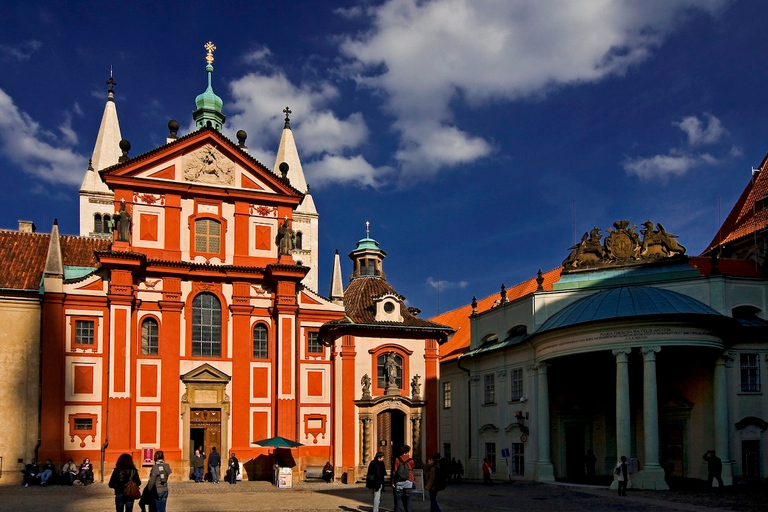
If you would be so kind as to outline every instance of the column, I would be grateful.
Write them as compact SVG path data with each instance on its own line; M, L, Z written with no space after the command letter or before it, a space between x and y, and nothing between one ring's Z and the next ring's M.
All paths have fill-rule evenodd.
M665 474L659 463L659 432L656 363L656 354L661 350L659 346L642 347L643 363L643 410L644 452L643 469L634 479L634 486L644 489L665 490L669 489L665 481Z
M421 414L415 414L411 416L412 426L412 434L413 440L412 445L412 458L417 461L421 461Z
M724 485L732 485L733 481L733 462L730 457L728 437L728 405L727 382L726 374L728 365L732 359L727 352L720 356L715 363L714 372L714 397L713 401L714 415L714 448L717 452L717 456L722 459L723 466L722 477Z
M621 349L611 351L616 359L616 437L617 459L623 455L629 458L631 454L631 442L630 438L631 432L628 363L628 356L631 352L631 349Z
M537 474L537 481L554 481L554 469L551 461L550 442L550 424L549 411L548 378L547 371L548 363L539 363L538 368L537 413L538 420L537 425L538 447Z
M368 416L361 417L363 436L363 441L362 454L360 459L361 461L360 465L367 465L372 458L371 447L371 428L372 418Z

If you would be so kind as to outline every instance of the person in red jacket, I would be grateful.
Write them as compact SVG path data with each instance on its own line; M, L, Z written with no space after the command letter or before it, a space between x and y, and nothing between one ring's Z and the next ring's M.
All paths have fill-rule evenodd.
M488 459L489 458L485 458L482 466L483 480L483 484L492 484L491 478L491 474L492 466Z

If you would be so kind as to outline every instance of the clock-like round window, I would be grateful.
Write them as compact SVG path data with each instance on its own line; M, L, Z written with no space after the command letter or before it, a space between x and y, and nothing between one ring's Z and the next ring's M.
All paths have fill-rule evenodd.
M386 302L383 307L384 311L387 313L391 313L395 310L395 306L393 302Z

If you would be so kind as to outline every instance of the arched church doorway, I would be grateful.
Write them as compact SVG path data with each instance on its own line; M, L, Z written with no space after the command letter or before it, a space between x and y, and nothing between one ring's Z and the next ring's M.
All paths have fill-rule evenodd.
M377 414L377 449L382 451L385 457L384 461L387 468L392 469L394 460L399 454L401 447L405 444L406 432L406 416L404 412L396 409L388 409Z

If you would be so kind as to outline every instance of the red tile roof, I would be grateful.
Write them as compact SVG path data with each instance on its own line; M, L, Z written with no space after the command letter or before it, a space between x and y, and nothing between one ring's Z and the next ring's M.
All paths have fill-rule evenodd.
M760 164L759 170L755 172L728 216L703 254L718 246L737 240L761 230L768 228L768 209L759 204L768 199L768 154Z
M472 306L469 304L441 314L431 318L432 321L449 326L456 330L453 336L444 344L440 348L440 358L441 362L449 361L457 358L468 350L471 342L470 323L469 318L472 312ZM538 285L535 277L507 289L507 299L511 301L532 293L537 290ZM562 270L562 266L542 274L544 278L542 286L544 290L552 290L552 285L559 280ZM488 310L500 299L500 294L497 292L492 295L478 300L477 309L478 313Z
M0 277L0 289L29 290L35 290L39 288L46 261L51 235L47 233L29 233L10 230L0 230L0 261L3 267ZM93 251L107 249L112 241L106 239L92 238L67 235L61 235L60 239L64 266L93 267L99 266Z

